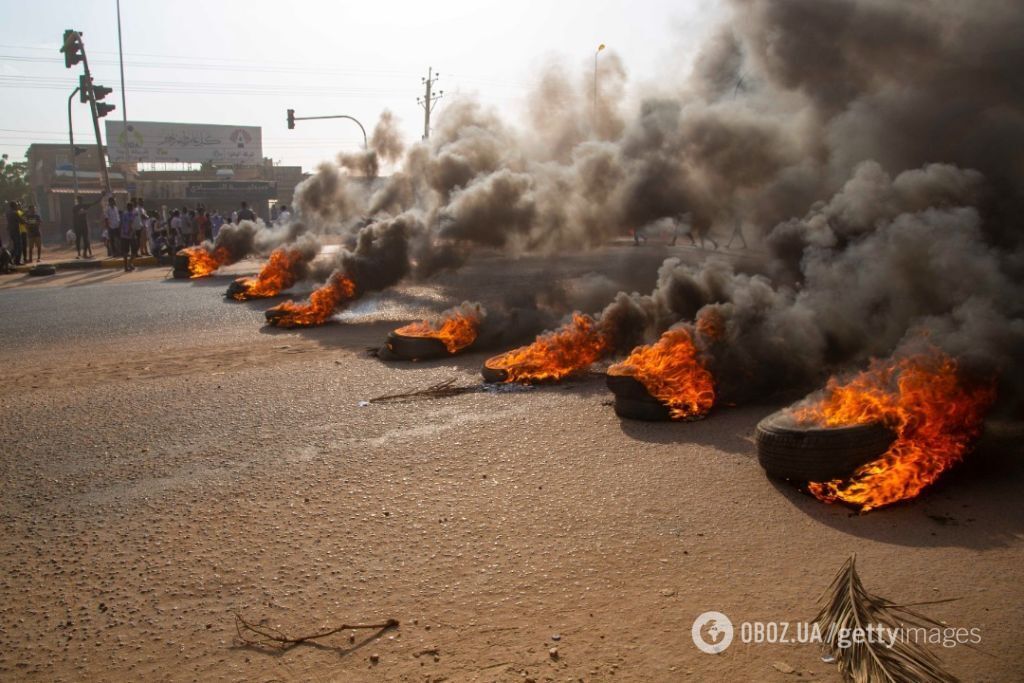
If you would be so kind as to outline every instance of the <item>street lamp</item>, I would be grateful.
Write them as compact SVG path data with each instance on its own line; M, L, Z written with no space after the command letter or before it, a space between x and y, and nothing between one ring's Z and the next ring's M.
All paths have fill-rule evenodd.
M607 47L602 42L598 47L595 53L594 60L594 74L593 97L593 113L594 127L596 131L597 115L598 76L598 55Z

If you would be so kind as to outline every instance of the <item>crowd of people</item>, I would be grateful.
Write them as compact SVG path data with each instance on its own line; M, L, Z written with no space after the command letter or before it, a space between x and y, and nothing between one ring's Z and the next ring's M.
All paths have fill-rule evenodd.
M82 196L77 196L72 211L72 229L68 231L67 240L75 244L77 259L93 258L90 231L89 210L103 203L101 236L108 258L123 258L125 271L134 270L134 258L138 256L169 256L184 247L196 245L205 240L215 240L224 224L257 219L256 213L243 201L238 209L224 214L215 208L208 208L202 204L172 209L147 210L143 198L130 198L121 209L112 195L104 194L88 204ZM30 264L34 253L36 264L42 261L41 217L32 204L24 209L19 201L8 201L6 216L10 246L8 250L0 238L0 251L8 265ZM291 215L286 206L274 206L273 216L274 222L287 222Z

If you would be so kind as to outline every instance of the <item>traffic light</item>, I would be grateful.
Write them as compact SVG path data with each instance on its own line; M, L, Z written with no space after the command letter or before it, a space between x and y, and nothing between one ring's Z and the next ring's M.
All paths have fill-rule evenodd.
M94 99L98 101L104 99L105 97L113 92L113 89L111 88L98 85L93 85L92 87Z
M294 109L287 109L287 125L288 129L295 129L295 114Z
M81 39L81 34L71 29L64 31L63 47L59 50L64 54L66 68L70 68L82 61L84 55Z
M79 81L80 83L79 87L80 103L88 103L89 99L89 94L91 86L91 78L83 74L80 77Z
M105 117L105 116L116 108L115 105L112 105L100 102L96 102L96 106L97 118Z

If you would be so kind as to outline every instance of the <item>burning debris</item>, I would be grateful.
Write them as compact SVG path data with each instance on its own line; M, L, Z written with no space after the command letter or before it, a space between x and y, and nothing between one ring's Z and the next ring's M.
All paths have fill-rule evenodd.
M209 248L205 245L201 245L187 248L181 251L188 257L188 269L191 278L200 278L210 276L222 266L227 264L231 258L230 252L224 246Z
M418 321L399 328L389 334L385 347L390 355L397 358L412 359L419 359L456 354L468 348L477 340L480 327L485 315L483 307L478 303L466 303L443 312L438 319Z
M482 373L487 382L526 382L556 381L584 371L612 350L610 338L593 318L586 314L574 313L571 321L556 330L539 336L532 344L492 357L485 362Z
M306 235L293 244L277 248L272 251L267 262L255 277L245 277L236 279L227 289L225 296L240 301L259 298L271 298L290 288L309 275L309 263L318 255L320 248L319 240L310 235Z
M335 271L325 284L313 292L306 303L299 303L288 301L266 311L265 316L268 324L278 327L287 328L314 326L324 324L338 308L356 298L357 290L355 282L340 272Z
M795 409L795 419L805 424L832 426L881 422L896 433L896 440L881 457L860 467L847 478L809 484L810 492L824 502L843 502L857 507L864 512L914 497L960 460L980 433L985 414L996 398L993 381L977 381L966 378L954 359L936 349L896 360L874 361L868 369L847 381L831 379L822 395Z
M668 408L668 416L674 420L690 420L703 418L714 405L715 397L714 380L701 359L690 332L683 326L666 331L654 345L636 347L627 359L608 368L609 386L615 393L617 387L622 385L612 378L629 377L640 383L651 397Z

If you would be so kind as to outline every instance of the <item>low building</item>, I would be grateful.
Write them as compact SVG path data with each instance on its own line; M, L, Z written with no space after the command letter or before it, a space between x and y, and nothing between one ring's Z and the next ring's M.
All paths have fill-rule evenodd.
M192 208L199 205L229 213L245 201L263 220L269 220L272 206L276 204L292 205L295 188L305 176L299 166L276 166L266 159L263 165L231 167L204 163L199 170L140 170L138 163L111 165L109 176L118 205L123 207L129 197L140 197L148 209ZM72 208L76 194L82 195L88 203L99 197L103 190L96 146L78 146L73 164L68 144L32 144L27 153L30 191L43 219L43 240L49 243L62 241L72 222ZM90 217L94 238L99 238L100 209L97 205Z

